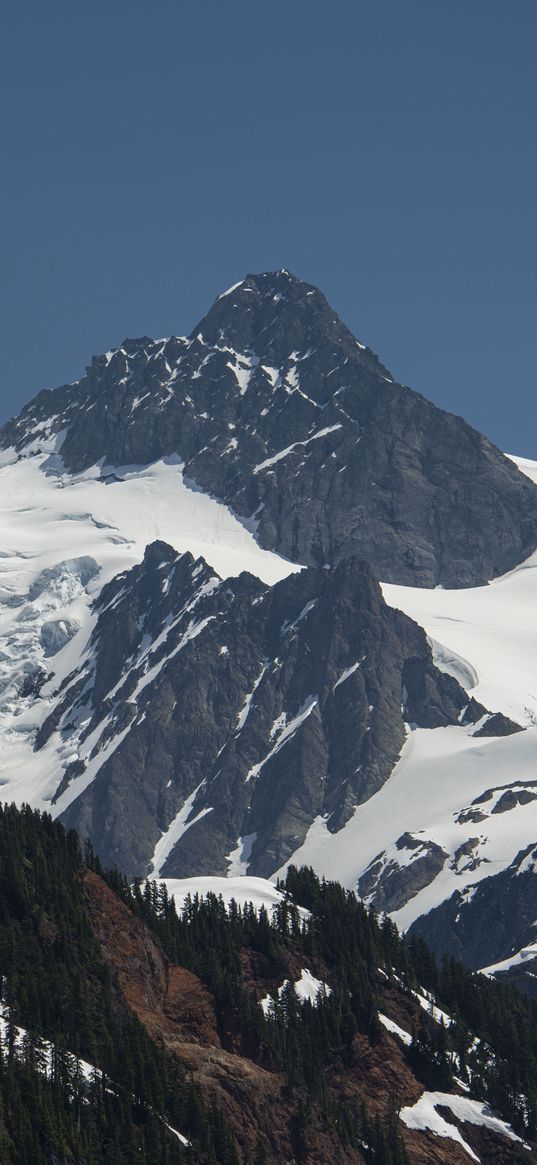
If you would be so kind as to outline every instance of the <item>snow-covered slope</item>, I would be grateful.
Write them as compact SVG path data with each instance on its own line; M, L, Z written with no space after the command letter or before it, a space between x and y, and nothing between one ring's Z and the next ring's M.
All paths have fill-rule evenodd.
M453 674L474 697L491 709L505 713L523 724L537 724L537 620L535 616L537 605L537 552L515 569L485 586L461 590L423 589L384 584L383 591L387 603L403 610L424 627L430 637L437 666ZM523 472L537 482L537 462L513 458Z
M227 907L233 899L241 907L251 902L257 910L264 906L270 914L284 901L284 896L269 879L243 875L228 877L203 876L195 878L176 879L170 878L158 879L165 883L169 895L175 898L176 905L180 909L188 896L213 894L222 897Z
M178 458L172 456L151 466L115 468L96 466L77 476L64 472L59 452L61 438L36 441L36 449L26 448L22 457L10 449L0 454L0 778L3 798L40 807L47 805L72 750L70 740L35 754L33 748L35 733L53 706L54 695L83 657L96 618L91 606L104 584L142 559L148 542L165 539L178 550L206 556L223 577L235 576L246 569L271 585L298 568L271 552L265 551L225 505L186 485Z

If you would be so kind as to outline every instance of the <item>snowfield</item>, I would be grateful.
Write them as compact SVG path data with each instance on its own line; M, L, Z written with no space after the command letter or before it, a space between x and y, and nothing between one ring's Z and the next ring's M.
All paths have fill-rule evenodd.
M444 901L456 890L462 890L510 865L520 850L537 840L537 801L486 818L478 824L458 819L471 802L491 787L511 784L514 775L520 780L533 780L537 789L537 729L502 738L472 738L471 730L449 727L432 730L420 729L409 733L400 759L387 782L369 801L357 807L353 816L340 832L330 834L325 819L319 818L312 824L304 843L291 859L294 865L313 865L318 874L337 880L349 888L356 888L358 879L374 858L385 851L392 860L403 857L394 844L403 833L409 832L420 841L433 841L446 851L446 862L438 876L392 916L404 930L418 917ZM457 861L455 856L460 847L477 834L479 838L472 856L480 865L468 872L469 857Z

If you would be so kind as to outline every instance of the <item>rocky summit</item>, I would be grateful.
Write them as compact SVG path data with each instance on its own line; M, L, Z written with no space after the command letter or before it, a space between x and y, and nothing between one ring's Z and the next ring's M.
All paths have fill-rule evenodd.
M483 435L394 380L368 347L356 340L335 314L320 291L284 271L249 276L220 297L188 338L125 340L120 347L94 359L80 382L42 393L0 432L0 443L21 452L53 434L62 434L62 461L74 473L98 463L114 467L146 464L174 454L182 459L186 479L227 504L255 532L260 545L299 563L316 566L333 565L350 556L363 557L382 580L416 585L458 587L482 584L516 566L537 547L537 489Z

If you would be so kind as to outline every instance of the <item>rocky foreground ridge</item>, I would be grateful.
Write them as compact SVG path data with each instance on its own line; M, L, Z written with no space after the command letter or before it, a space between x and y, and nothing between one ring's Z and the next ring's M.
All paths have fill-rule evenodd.
M275 1053L260 1052L256 1021L245 1021L244 999L236 1005L221 984L210 989L211 970L197 974L166 957L153 929L158 915L170 949L174 942L164 920L170 908L161 905L156 887L144 900L139 891L135 912L91 869L84 875L87 909L103 953L114 972L125 1000L158 1045L180 1060L206 1099L216 1099L236 1140L239 1161L315 1165L355 1165L378 1161L412 1165L466 1165L470 1159L498 1165L537 1159L537 1152L528 1139L520 1138L485 1105L470 1098L483 1064L495 1065L495 1053L478 1038L473 1041L464 1025L471 1009L469 983L465 987L468 1010L461 1027L414 978L420 962L426 975L427 952L416 949L412 970L403 951L388 923L380 939L378 966L371 961L371 936L360 907L346 906L339 889L326 887L314 910L329 942L306 955L299 940L293 941L284 906L272 933L252 926L250 939L242 937L236 973L246 994L266 1006L269 999L281 1000L281 1021L288 1032L283 1067ZM346 958L345 947L370 980L357 1023L349 1012L347 1036L340 1032L320 1069L316 1038L306 1054L323 1078L319 1086L304 1072L301 1017L293 1009L305 1009L310 1017L327 1007L323 1022L329 1024L329 1000L337 991ZM311 992L307 1003L282 993L282 984L296 984L297 992L305 975L313 979L306 961L314 967L321 1002ZM311 902L320 892L307 872L292 877L298 897ZM339 909L351 924L338 952L329 949L337 934ZM195 902L186 909L193 930L206 907ZM296 1062L288 1049L297 1027ZM226 932L233 926L222 913L220 924ZM216 898L208 912L219 915Z

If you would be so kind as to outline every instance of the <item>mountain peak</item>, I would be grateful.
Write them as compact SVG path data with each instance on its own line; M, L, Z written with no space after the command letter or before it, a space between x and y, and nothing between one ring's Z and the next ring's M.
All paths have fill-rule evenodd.
M217 296L217 301L246 292L257 292L262 295L275 294L294 289L303 294L310 292L321 295L319 291L285 268L279 270L253 273L248 273L245 277Z
M512 464L463 421L443 412L410 389L396 383L371 350L353 336L318 289L284 269L249 275L220 295L189 338L133 339L94 361L81 381L40 395L0 431L0 446L55 454L60 433L62 467L77 473L101 462L108 466L146 465L171 456L184 463L186 480L231 508L255 534L260 545L304 565L334 564L354 554L367 559L382 580L420 585L477 585L507 571L527 557L537 545L537 489Z
M217 297L210 310L193 331L192 336L200 336L209 345L229 347L238 352L250 352L276 367L280 366L293 351L304 352L317 346L319 341L357 351L357 342L332 309L321 292L285 269L249 275ZM364 345L358 345L362 352L366 350Z

